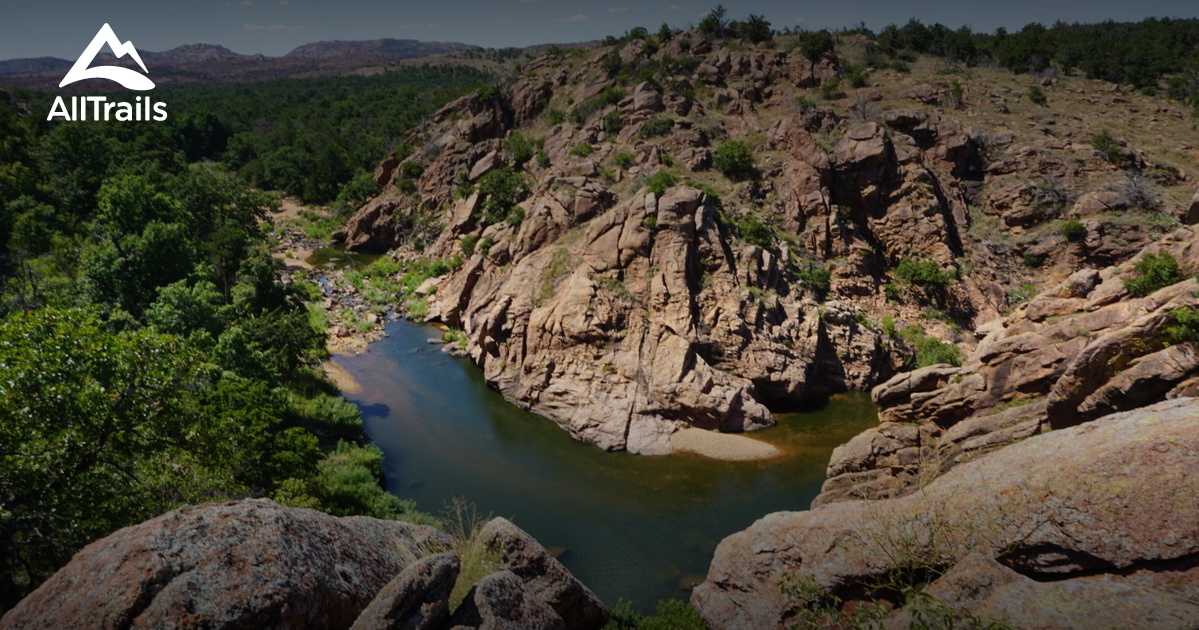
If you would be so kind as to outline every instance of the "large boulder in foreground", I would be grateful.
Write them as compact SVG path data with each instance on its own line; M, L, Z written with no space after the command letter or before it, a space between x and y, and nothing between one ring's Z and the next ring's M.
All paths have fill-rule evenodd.
M606 626L609 619L609 611L593 592L572 575L552 554L529 535L506 519L497 517L488 522L480 531L478 540L499 553L504 569L519 577L534 596L549 606L562 619L567 630L598 630Z
M849 602L867 597L871 587L908 576L916 581L943 574L926 592L950 606L983 613L1021 628L1089 628L1098 619L1102 627L1137 628L1199 627L1199 474L1199 399L1185 398L1100 418L1089 423L1028 438L973 461L961 463L914 494L889 500L839 502L808 511L773 513L720 543L706 580L693 593L691 601L711 628L784 628L798 605L830 594ZM780 585L785 582L804 586L812 597L788 598Z
M115 533L88 546L0 620L0 628L115 628L196 627L229 629L290 628L348 628L382 588L417 559L453 544L451 538L429 527L363 517L337 518L314 510L285 508L270 500L260 499L182 508Z

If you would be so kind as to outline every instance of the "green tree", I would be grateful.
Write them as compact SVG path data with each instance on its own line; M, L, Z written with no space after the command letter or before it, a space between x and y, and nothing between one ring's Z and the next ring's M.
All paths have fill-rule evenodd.
M727 33L728 22L727 21L727 11L724 6L718 4L706 14L699 24L698 29L704 36L717 38L724 37Z

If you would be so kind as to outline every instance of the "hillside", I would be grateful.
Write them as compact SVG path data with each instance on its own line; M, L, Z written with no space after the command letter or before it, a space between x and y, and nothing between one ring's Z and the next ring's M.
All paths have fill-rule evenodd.
M377 178L385 190L350 221L343 235L351 250L388 251L400 264L401 296L373 306L378 313L405 302L410 315L445 324L494 386L515 403L548 417L585 442L643 453L671 452L671 435L682 426L741 432L771 424L773 411L799 407L846 389L869 389L912 367L961 361L979 341L973 332L1079 269L1122 263L1184 222L1193 221L1195 135L1181 106L1119 86L1073 77L1030 77L922 57L903 70L862 68L869 41L864 36L844 35L834 51L812 49L794 36L778 37L773 44L713 43L696 32L674 32L667 38L631 37L595 49L557 52L527 64L510 85L453 102L407 138L407 151L385 162ZM366 289L387 274L366 272Z

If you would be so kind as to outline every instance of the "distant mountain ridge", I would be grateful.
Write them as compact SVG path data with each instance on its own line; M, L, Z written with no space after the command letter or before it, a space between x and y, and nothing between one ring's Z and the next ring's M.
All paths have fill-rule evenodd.
M249 82L294 77L328 76L347 73L387 62L464 50L474 50L480 47L456 42L424 42L416 40L386 38L366 41L324 41L305 44L280 57L241 54L219 45L203 43L188 44L160 52L140 51L157 85L221 82ZM73 65L74 61L53 57L0 60L0 81L6 84L35 89L57 89L63 71ZM107 50L96 57L97 64L133 67L129 58L117 58ZM81 89L95 89L100 84L94 81L85 81L78 84Z
M476 49L480 47L454 42L422 42L417 40L384 38L375 40L359 41L345 41L337 40L316 42L300 46L285 55L287 57L310 58L340 58L366 56L392 56L400 58L410 58L467 49Z

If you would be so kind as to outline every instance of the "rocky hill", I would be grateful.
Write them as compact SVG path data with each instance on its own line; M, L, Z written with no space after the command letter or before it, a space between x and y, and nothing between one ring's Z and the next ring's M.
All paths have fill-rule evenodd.
M1184 222L1195 221L1193 161L1199 153L1181 108L1122 88L1075 78L1041 79L923 59L910 72L847 70L865 48L861 38L845 37L836 52L808 57L781 37L773 46L715 45L695 32L681 32L663 42L632 38L611 46L551 54L526 65L510 85L454 101L406 139L411 152L392 157L377 174L385 192L361 209L342 234L350 250L392 251L393 258L449 261L450 272L423 284L417 297L424 318L461 330L466 351L507 399L550 418L580 440L640 453L669 452L669 435L684 426L739 432L770 425L772 410L792 408L847 389L869 389L905 371L943 361L958 362L981 338L971 333L1080 269L1121 263ZM1027 98L1033 87L1048 97L1043 104Z

